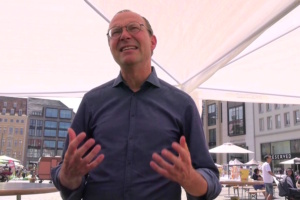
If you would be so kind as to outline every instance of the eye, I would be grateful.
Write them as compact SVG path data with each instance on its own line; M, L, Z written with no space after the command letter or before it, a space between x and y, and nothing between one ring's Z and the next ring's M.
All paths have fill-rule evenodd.
M138 32L140 29L140 25L136 23L131 23L133 24L130 24L127 26L127 30L130 32Z
M110 31L110 34L112 37L120 35L122 32L122 28L120 27L114 27L116 28L112 28Z

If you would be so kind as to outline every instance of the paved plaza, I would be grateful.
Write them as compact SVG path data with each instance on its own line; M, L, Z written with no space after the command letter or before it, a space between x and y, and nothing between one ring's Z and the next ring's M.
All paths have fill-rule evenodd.
M61 198L59 192L55 192L53 193L42 194L28 195L22 195L21 199L24 200L61 200ZM217 200L222 200L229 199L231 198L226 198L228 195L228 188L223 188L221 193L220 194L216 199ZM0 196L0 200L16 200L16 196ZM279 197L278 195L278 191L276 188L275 195L276 199L284 199L283 197ZM187 200L184 190L182 193L182 200ZM19 180L11 180L10 182L23 182L25 181ZM263 199L264 199L262 195L260 195L262 194L258 195L258 199L262 200ZM48 183L50 182L46 181L42 183L38 183L38 182L35 184L50 184ZM230 189L230 194L233 195L233 189Z

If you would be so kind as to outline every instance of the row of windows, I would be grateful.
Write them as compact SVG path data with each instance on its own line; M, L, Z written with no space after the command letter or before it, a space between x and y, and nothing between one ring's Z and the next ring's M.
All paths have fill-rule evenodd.
M44 127L50 129L58 129L56 128L63 129L68 129L70 127L71 123L69 122L63 122L49 121L45 121L44 124L45 124ZM30 129L41 128L43 127L43 120L39 120L31 119L30 122Z
M283 114L283 121L284 127L289 127L291 123L290 114L289 112ZM295 125L298 124L300 124L300 111L298 110L297 110L293 112L293 116L294 120L293 121ZM275 128L277 129L281 128L282 122L281 118L281 114L277 114L276 116L275 114ZM267 130L269 130L273 129L273 118L272 116L268 116L267 118L266 125ZM265 129L265 125L264 118L260 118L259 121L259 129L260 131L264 131Z
M27 157L36 158L40 158L41 156L45 157L46 156L62 156L62 154L63 150L61 149L56 149L58 150L52 149L42 149L44 150L38 149L28 149L27 153Z
M14 109L15 108L17 107L17 103L15 101L13 104ZM7 107L7 102L3 102L3 106L6 107Z
M0 122L8 122L8 119L7 118L3 118L5 119L0 118ZM18 123L24 123L24 122L23 118L22 120L16 119L15 122ZM14 119L10 119L10 122L13 123L14 123Z
M1 151L1 155L7 155L7 156L15 158L20 160L22 156L22 151L15 151L8 150L4 151Z
M12 133L23 135L24 131L24 130L23 128L19 128L9 127L8 132L8 134L14 134ZM7 132L7 127L0 127L0 135L1 133L6 134Z
M51 118L58 118L58 109L50 108L46 108L46 111L45 116ZM72 118L72 114L71 110L59 110L59 117L62 119L70 119Z
M14 144L12 139L7 139L7 141L4 139L2 139L2 146L8 145L6 146L9 147L13 147L12 145L14 145L14 147L20 147L21 148L22 148L23 142L22 140L14 140Z
M43 144L43 148L56 148L56 144L57 144L57 148L59 149L63 149L64 147L65 142L63 141L46 140L42 141L41 139L29 139L28 142L28 146L30 147L41 148L42 142Z
M268 103L264 104L263 103L259 103L258 105L259 111L259 113L263 113L265 109L266 112L268 112L272 111L273 107L274 107L275 110L277 110L281 108L281 104L272 104ZM283 109L284 108L289 107L289 104L282 104Z
M7 109L6 108L2 108L2 115L5 115L7 113ZM15 109L10 109L10 115L15 115ZM18 114L20 116L22 116L23 112L22 109L19 109Z
M56 131L58 130L48 129L44 129L44 133L42 129L29 129L29 136L33 136L40 137L44 136L49 137L55 137L57 136L62 138L66 138L68 133L67 130L60 130Z

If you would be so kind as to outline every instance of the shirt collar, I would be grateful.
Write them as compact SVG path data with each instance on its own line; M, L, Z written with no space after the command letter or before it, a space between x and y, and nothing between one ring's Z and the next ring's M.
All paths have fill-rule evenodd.
M154 67L152 67L152 71L148 78L147 78L146 82L147 82L157 87L160 87L160 82L158 78ZM124 83L121 73L121 71L118 76L115 80L112 87L116 87L117 86L121 83L123 82L125 85L125 81Z

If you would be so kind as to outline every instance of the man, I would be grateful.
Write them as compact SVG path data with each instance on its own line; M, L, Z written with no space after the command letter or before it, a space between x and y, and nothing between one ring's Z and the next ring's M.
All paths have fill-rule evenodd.
M273 172L271 170L270 164L272 160L271 156L270 155L266 155L264 158L266 162L263 163L262 168L262 173L265 186L266 190L266 199L268 200L272 200L273 196L273 177L277 178Z
M165 199L180 200L182 186L188 194L188 199L214 199L221 192L221 186L218 179L218 171L209 154L204 136L200 117L194 102L188 95L163 81L157 78L155 71L151 66L151 57L156 46L157 40L147 19L134 12L125 10L116 14L110 23L107 35L110 49L114 59L120 66L120 74L116 79L94 89L85 94L68 134L63 155L63 160L58 167L51 171L54 185L61 191L63 199L79 199L90 200L97 199L106 200L111 199L116 200Z

